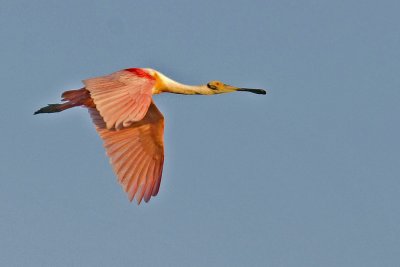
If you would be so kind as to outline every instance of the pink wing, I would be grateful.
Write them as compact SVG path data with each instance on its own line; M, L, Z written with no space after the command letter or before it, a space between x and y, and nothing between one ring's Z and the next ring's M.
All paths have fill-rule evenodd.
M89 112L95 125L97 131L103 140L107 155L110 157L110 161L121 185L127 194L131 202L135 196L139 205L143 198L147 203L152 196L156 196L159 190L162 174L164 156L163 139L164 117L152 102L145 117L141 121L132 123L129 127L120 130L108 129L103 119L99 113L95 108L89 108Z
M109 75L85 80L83 82L86 88L89 92L98 110L106 123L107 129L121 129L130 125L134 122L139 121L144 117L151 103L152 89L156 82L154 78L144 70L140 69L128 69L113 73Z

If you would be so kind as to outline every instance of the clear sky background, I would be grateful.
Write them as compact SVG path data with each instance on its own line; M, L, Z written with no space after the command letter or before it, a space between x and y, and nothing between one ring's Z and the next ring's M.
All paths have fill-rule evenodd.
M0 157L0 264L8 266L400 266L400 249L400 5L398 1L292 1L284 0L262 1L13 1L2 0L0 7L1 144ZM198 84L217 79L233 85L269 89L271 94L263 96L246 93L211 96L159 95L154 99L166 118L165 138L166 156L163 179L159 194L147 204L130 203L117 182L86 110L79 108L58 114L32 116L35 110L49 103L58 103L62 91L81 87L81 79L107 74L127 67L152 67L180 82Z

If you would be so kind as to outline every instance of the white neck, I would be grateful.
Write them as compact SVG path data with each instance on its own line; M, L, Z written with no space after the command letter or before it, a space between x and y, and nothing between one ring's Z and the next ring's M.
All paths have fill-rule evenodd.
M209 88L205 85L187 85L179 83L167 77L158 71L152 70L153 74L159 76L157 77L161 82L160 89L159 87L160 93L165 92L179 94L193 95L195 94L208 95L212 95L216 93L213 90Z

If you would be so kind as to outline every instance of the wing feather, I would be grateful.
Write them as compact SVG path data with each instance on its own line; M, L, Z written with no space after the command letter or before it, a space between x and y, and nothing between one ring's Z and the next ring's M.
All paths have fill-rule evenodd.
M158 194L160 186L161 180L162 171L163 167L163 158L162 161L158 162L157 171L158 172L154 175L157 175L154 177L160 177L160 179L157 179L155 185L155 186L152 192L152 196L156 196Z
M125 190L128 194L130 200L132 201L135 196L136 192L137 189L141 186L140 181L142 173L142 171L146 164L146 160L144 159L142 159L133 169L136 174L137 174L137 178L135 179L131 179L127 185ZM138 199L138 195L136 195L137 200Z
M137 183L137 182L140 178L140 171L144 162L146 157L145 153L140 153L133 159L135 159L133 164L129 166L128 170L124 173L122 173L122 182L124 185L124 189L127 193L128 192L130 187L133 183ZM133 180L132 177L134 174L135 174L135 176Z
M129 127L126 127L119 130L115 129L108 129L104 120L99 111L95 108L89 108L89 112L100 136L103 140L107 155L110 157L110 161L121 185L131 201L135 198L138 204L144 199L145 203L149 201L151 197L156 195L161 182L163 161L164 157L163 138L164 118L153 102L149 108L144 118L140 121L132 123Z
M149 167L150 163L149 159L147 159L142 166L139 176L139 180L138 178L137 183L139 186L140 191L136 196L136 201L137 201L139 205L142 200L146 189L146 176L147 170Z
M88 79L83 81L87 90L89 91L98 111L105 122L108 129L121 129L143 119L152 101L152 90L156 82L154 78L150 75L138 75L133 72L122 70L106 76Z
M135 148L131 151L128 152L130 153L126 155L126 157L132 159L130 160L120 160L120 158L115 158L114 161L114 168L117 173L121 173L120 174L118 178L119 182L123 182L125 174L129 169L129 168L135 166L131 163L134 163L136 158L140 155L139 150L138 148Z
M144 199L146 203L147 202L150 200L152 191L155 183L154 174L155 164L156 164L154 160L151 163L150 168L149 166L148 171L146 175L148 176L147 178L146 187L146 191L144 195Z
M153 177L157 177L158 176L159 164L161 164L157 161L156 161L153 172ZM157 183L157 179L154 179L154 181L150 192L151 196L149 197L154 196L154 188L156 187Z

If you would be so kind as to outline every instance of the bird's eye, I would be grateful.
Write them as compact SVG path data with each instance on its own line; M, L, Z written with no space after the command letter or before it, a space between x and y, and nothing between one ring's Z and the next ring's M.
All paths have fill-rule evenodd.
M209 84L208 82L207 87L213 90L216 90L217 88L217 86L213 85L210 83Z

